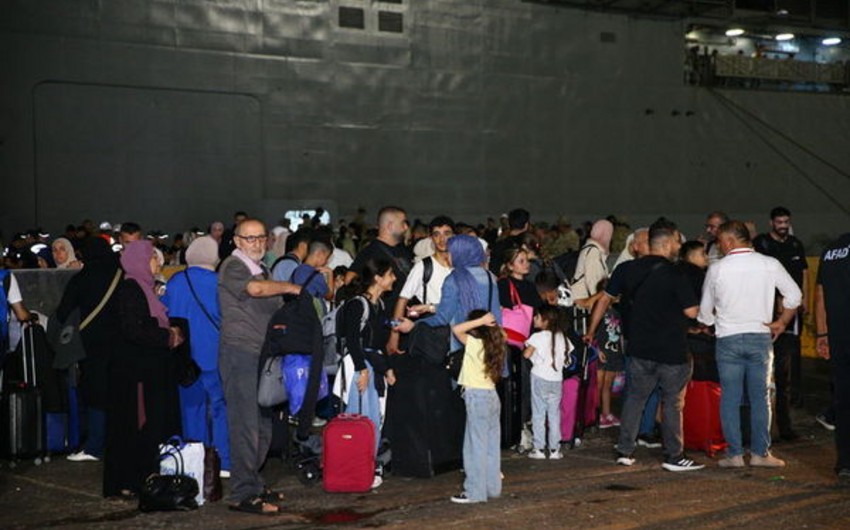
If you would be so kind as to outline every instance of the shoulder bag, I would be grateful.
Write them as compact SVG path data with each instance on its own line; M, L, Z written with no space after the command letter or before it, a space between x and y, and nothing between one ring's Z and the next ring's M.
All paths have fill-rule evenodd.
M96 307L81 321L79 309L74 309L62 324L55 316L49 320L47 334L48 343L54 352L53 368L61 370L67 369L86 358L86 354L80 333L99 315L114 293L123 274L122 270L118 268L108 289Z

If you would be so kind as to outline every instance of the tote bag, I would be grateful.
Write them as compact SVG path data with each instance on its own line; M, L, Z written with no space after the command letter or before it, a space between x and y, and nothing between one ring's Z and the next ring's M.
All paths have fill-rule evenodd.
M508 283L510 292L512 307L502 308L502 325L506 332L508 344L519 348L523 348L525 342L528 338L532 327L533 317L533 308L522 303L517 290L513 282L508 278Z

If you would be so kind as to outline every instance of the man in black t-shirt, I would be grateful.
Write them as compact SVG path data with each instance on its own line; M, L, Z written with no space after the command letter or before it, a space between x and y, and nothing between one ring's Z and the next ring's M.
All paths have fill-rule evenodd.
M372 259L383 259L391 261L396 280L391 290L384 295L385 307L394 308L401 290L412 267L413 256L410 250L403 244L405 235L408 229L408 222L406 212L401 208L393 206L388 206L381 209L378 214L378 237L365 247L359 251L351 266L346 274L345 283L349 284L361 274L366 262Z
M774 343L774 359L773 364L776 389L776 418L781 439L789 441L799 438L791 426L789 409L792 402L798 406L802 406L801 377L801 347L800 338L801 318L793 320L786 330ZM791 212L785 207L779 206L772 209L770 213L771 230L767 233L758 235L753 241L753 246L756 251L775 258L779 261L803 292L803 300L800 307L800 313L806 308L807 278L806 271L808 267L804 247L801 241L790 233L791 223Z
M664 404L662 422L665 458L662 468L671 471L687 471L700 469L704 467L685 457L683 449L682 411L686 386L691 377L692 366L687 354L687 331L689 319L697 316L699 301L685 277L672 263L681 245L679 232L672 222L662 219L652 225L649 232L650 254L627 268L621 282L606 286L604 300L610 301L621 296L631 299L629 330L629 350L630 362L627 367L628 390L622 411L617 464L630 466L636 461L633 457L642 414L649 395L659 386ZM591 341L602 316L594 309L585 342Z
M815 296L816 344L818 353L822 358L830 359L834 384L835 434L837 453L836 470L840 484L850 486L850 328L847 324L850 320L850 233L846 233L827 247L821 256L818 272Z

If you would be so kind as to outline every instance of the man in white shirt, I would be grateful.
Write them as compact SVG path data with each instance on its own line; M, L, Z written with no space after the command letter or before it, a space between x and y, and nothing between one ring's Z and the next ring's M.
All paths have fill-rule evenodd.
M717 338L716 357L722 392L721 403L721 419L724 436L728 444L727 456L718 462L720 467L739 468L744 466L740 424L740 407L745 380L751 409L751 465L761 467L783 467L786 463L770 454L770 412L768 388L768 376L772 361L771 341L781 334L795 315L802 298L801 290L778 260L755 252L751 246L749 231L741 221L729 221L720 226L717 233L717 244L724 257L710 266L704 284L698 320L706 325L714 325ZM782 295L782 314L773 321L775 290Z
M6 352L6 348L11 351L16 347L21 335L21 330L19 326L13 326L11 317L12 313L20 323L29 322L32 316L24 305L20 289L14 274L10 271L0 269L0 289L4 290L0 294L0 316L3 320L0 324L0 359Z
M449 239L454 235L455 223L447 216L437 216L429 224L429 238L433 245L434 253L414 264L405 282L395 306L393 314L393 319L399 319L406 316L417 317L435 313L437 304L440 303L442 286L451 269L447 244ZM388 342L388 354L399 353L399 336L398 332L393 331ZM409 308L411 314L405 315ZM411 301L415 303L408 308Z

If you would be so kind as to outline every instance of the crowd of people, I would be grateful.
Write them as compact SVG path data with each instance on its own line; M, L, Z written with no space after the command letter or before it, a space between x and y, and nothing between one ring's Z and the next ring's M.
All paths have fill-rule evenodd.
M691 241L666 217L635 231L611 216L573 229L567 219L532 225L530 212L520 208L476 227L442 216L411 226L405 209L385 206L369 228L362 209L351 223L323 224L321 211L292 231L287 221L269 229L264 222L238 211L230 228L219 222L175 236L170 245L161 232L145 233L137 223L69 226L61 238L37 231L16 234L4 253L1 289L3 353L15 346L14 321L34 322L14 275L16 268L76 268L51 319L66 323L73 315L89 324L80 331L87 356L72 367L86 413L86 437L67 458L75 462L104 460L103 495L135 498L145 477L157 470L159 445L178 433L218 449L233 509L260 514L278 513L282 495L266 486L261 473L273 440L274 414L257 403L257 380L271 317L283 306L307 299L319 318L335 312L342 361L328 373L333 396L307 395L299 411L292 411L296 445L315 446L311 433L342 410L371 418L376 430L376 456L391 443L393 460L378 458L372 488L380 487L388 462L395 473L429 477L435 470L418 471L417 446L448 462L462 459L466 481L453 503L483 502L501 496L500 449L514 448L534 459L561 459L563 448L581 445L576 421L619 430L615 463L633 465L636 446L663 447L663 469L674 472L698 470L705 466L684 454L682 410L695 359L715 366L722 392L720 415L728 449L719 467L783 467L785 463L771 453L771 415L775 414L781 440L796 439L789 408L801 399L800 337L808 287L804 246L791 234L791 211L779 206L770 212L770 230L763 234L717 210L706 217L705 232ZM850 352L846 318L850 303L850 236L845 235L823 253L815 294L818 353L833 360L835 407L818 420L836 430L838 478L850 482ZM194 383L182 387L176 379L176 352L187 347L200 372ZM449 410L453 398L466 407L458 428L430 423L427 410ZM437 337L438 360L430 364L414 354L427 337ZM742 435L741 405L749 403L749 442ZM453 358L460 361L459 374L445 370ZM622 392L621 416L615 415L614 399ZM567 393L572 381L582 381L575 395ZM771 406L770 387L776 385L776 406Z

